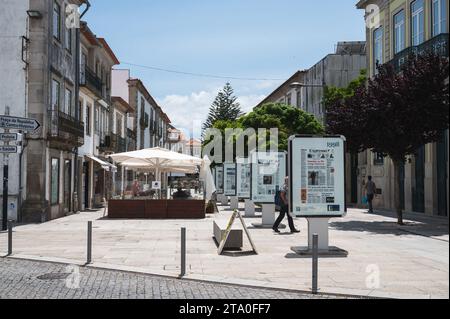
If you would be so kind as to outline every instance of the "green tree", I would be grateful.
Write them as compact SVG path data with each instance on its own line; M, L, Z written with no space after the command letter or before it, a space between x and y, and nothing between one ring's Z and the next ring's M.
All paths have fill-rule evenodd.
M327 110L328 128L333 133L354 137L357 142L353 142L355 149L368 149L388 156L392 159L394 168L394 196L399 225L403 223L403 213L400 201L400 168L405 162L407 156L415 155L418 149L426 144L438 141L442 137L442 132L449 128L449 58L432 52L427 52L423 54L409 56L401 68L397 70L389 63L378 66L378 73L374 78L369 80L367 87L361 87L355 90L354 96L345 99L343 103L332 104Z
M202 128L203 132L208 129L213 127L216 122L220 120L227 121L234 121L240 117L244 113L242 113L240 105L237 101L237 97L234 95L234 91L230 83L226 83L223 89L219 92L211 106L209 112L208 116Z
M325 87L323 100L323 104L325 108L326 116L326 131L330 134L341 134L345 136L347 140L347 148L350 153L356 154L364 150L364 135L360 133L365 124L359 120L364 119L358 114L362 111L357 104L361 101L360 95L365 93L367 80L367 74L366 70L362 70L359 77L349 83L348 87Z
M324 133L324 129L321 123L317 121L314 115L305 112L297 108L285 104L277 103L267 103L258 108L256 108L250 113L238 119L238 121L243 129L252 128L258 131L259 128L271 129L272 128L278 128L279 132L278 143L279 143L278 148L281 151L287 151L288 147L288 140L290 136L298 134L310 134L315 135Z

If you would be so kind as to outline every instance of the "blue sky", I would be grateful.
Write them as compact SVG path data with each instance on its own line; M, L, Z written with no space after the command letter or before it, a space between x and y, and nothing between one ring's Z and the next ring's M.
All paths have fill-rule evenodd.
M188 72L226 76L271 79L287 79L298 70L308 68L333 51L337 41L365 40L364 12L355 8L356 0L229 0L225 1L209 0L133 0L127 1L91 0L92 7L84 18L99 37L105 37L120 61ZM119 68L130 68L133 76L141 79L171 118L176 126L185 127L194 119L200 120L207 116L208 107L218 90L228 80L189 76L161 72L123 64ZM246 112L284 81L276 80L260 81L230 80Z

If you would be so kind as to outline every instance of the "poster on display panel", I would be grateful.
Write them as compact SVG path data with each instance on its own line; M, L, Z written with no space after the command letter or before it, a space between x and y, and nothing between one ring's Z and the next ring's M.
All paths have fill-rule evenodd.
M223 165L224 175L223 190L224 195L229 196L236 196L236 164L234 163L226 163Z
M250 199L251 193L250 184L251 186L251 164L248 158L237 158L237 196L242 199Z
M323 137L305 136L295 136L290 138L289 143L289 167L290 185L289 189L290 211L298 217L341 217L345 215L347 211L345 199L345 138L341 136L327 136Z
M276 193L283 186L285 178L287 175L286 156L286 152L254 152L251 156L252 167L251 174L251 198L255 203L270 204L274 203Z

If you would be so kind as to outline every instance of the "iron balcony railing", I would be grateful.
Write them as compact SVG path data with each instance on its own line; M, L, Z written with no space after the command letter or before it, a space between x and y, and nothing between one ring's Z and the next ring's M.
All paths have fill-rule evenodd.
M53 110L48 110L49 122L49 127L48 134L49 138L75 145L79 147L84 144L84 123L65 113L58 110Z
M403 65L407 60L412 55L416 56L424 54L428 52L433 52L441 56L447 56L447 58L449 54L448 41L449 33L444 33L438 35L423 43L417 46L409 47L402 51L396 54L392 60L388 62L392 65L397 72L401 71Z
M100 97L103 97L103 84L101 79L91 70L86 66L81 68L80 81L80 85L86 87L92 91Z
M117 153L121 153L126 152L126 139L121 137L120 135L112 134L113 138L116 142L116 151Z
M127 136L128 138L136 140L137 139L137 135L136 131L132 130L128 128L127 129Z

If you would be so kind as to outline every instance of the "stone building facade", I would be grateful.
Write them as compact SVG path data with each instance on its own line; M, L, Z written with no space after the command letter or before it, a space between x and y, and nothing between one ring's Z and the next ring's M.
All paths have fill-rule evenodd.
M448 35L449 25L448 16L449 0L362 0L357 3L357 9L366 10L369 5L376 6L377 12L366 11L367 28L366 29L368 74L373 77L377 72L376 67L377 63L391 63L398 68L411 51L418 53L431 49L443 55L448 57ZM448 144L449 134L447 129L439 143L425 145L418 150L416 156L410 156L400 173L401 183L401 201L404 210L438 216L448 216L448 207L449 203L448 194ZM393 193L394 185L393 165L392 160L370 152L366 152L359 155L358 198L361 198L367 176L372 174L380 192L374 201L377 208L395 209Z
M16 180L13 184L17 186L12 191L18 193L18 210L13 217L24 222L40 222L64 216L76 210L74 202L76 198L75 186L78 182L73 173L77 168L76 149L84 143L84 125L79 116L76 105L78 105L78 67L77 46L78 30L66 24L66 9L71 5L82 6L86 1L71 0L14 1L2 1L1 24L2 31L7 29L12 38L0 41L0 64L5 66L7 74L2 73L2 79L12 79L1 83L2 102L11 105L12 114L37 119L41 125L41 130L25 136L23 155L14 165L12 173Z

